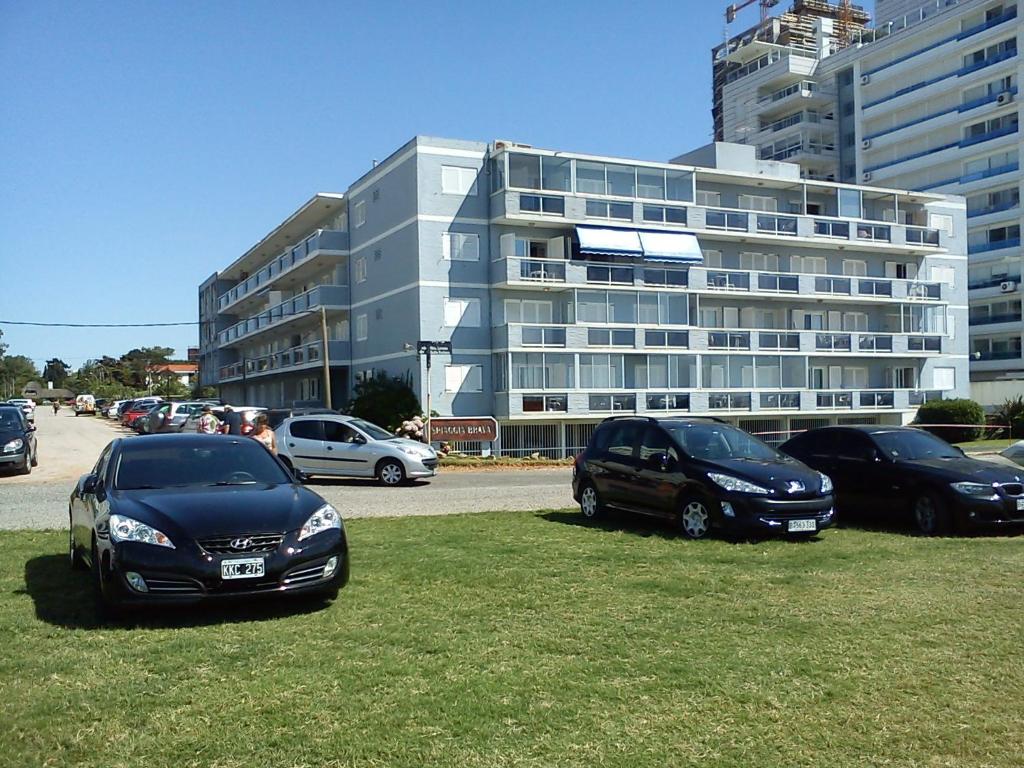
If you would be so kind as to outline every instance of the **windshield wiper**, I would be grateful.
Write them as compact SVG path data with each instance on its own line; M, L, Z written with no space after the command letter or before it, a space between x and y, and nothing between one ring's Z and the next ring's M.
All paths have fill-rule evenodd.
M208 484L208 487L234 486L245 485L258 484L258 481L252 480L254 481L241 481L237 482L225 481L219 481L212 483Z

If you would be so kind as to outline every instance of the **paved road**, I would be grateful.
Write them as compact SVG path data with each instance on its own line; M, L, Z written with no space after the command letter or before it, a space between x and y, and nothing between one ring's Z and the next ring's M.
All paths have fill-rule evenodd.
M470 512L562 508L572 505L569 469L560 468L548 470L494 471L454 471L442 474L430 481L394 489L381 488L370 481L315 478L309 485L340 510L345 518L454 514ZM65 527L67 520L67 500L76 480L90 469L103 447L123 431L101 419L74 416L66 409L56 416L40 407L37 412L40 463L32 475L25 477L0 475L0 529Z

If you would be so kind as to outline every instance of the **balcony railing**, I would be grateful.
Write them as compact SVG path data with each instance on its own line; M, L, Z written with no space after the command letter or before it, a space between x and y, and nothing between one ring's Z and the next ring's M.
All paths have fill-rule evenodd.
M346 306L349 300L347 286L319 286L313 289L267 309L222 331L218 335L219 343L225 344L274 325L286 319L300 315L324 305Z
M747 393L717 392L712 392L708 394L710 410L750 410L752 401L751 395Z
M750 291L750 273L742 271L708 270L706 274L708 288Z
M973 218L1014 209L1019 207L1020 203L1019 199L1000 202L976 208L968 208L967 215L968 218Z
M1003 323L1012 322L1020 322L1022 319L1022 313L1006 313L980 316L971 316L969 319L969 325L974 326L979 326Z
M763 350L794 351L799 350L800 344L799 333L790 333L770 332L760 331L758 334L758 349Z
M800 392L783 392L781 393L760 393L760 407L763 409L800 409Z
M816 93L824 97L833 95L832 91L824 90L815 81L801 81L758 98L758 104L767 104L776 102L795 94L799 94L803 97L810 97Z
M708 349L749 350L751 338L749 331L738 332L732 331L712 331L708 333Z
M848 333L817 333L815 336L815 346L816 350L821 351L846 352L851 351L851 335Z
M314 363L322 362L323 343L319 341L297 346L279 352L254 358L249 358L220 368L220 377L222 381L250 375L255 376ZM337 352L342 348L347 349L347 342L339 342L331 341L331 361L349 363L348 356L335 360Z
M928 228L907 226L905 231L906 233L905 239L908 244L914 244L934 246L939 246L939 230Z
M849 391L840 391L822 392L820 391L816 393L816 405L818 409L848 409L853 407L854 393Z
M785 293L795 293L799 292L799 277L796 275L792 275L777 273L758 273L758 290Z
M1020 246L1021 242L1019 237L982 243L968 244L968 254L974 254L1010 248L1016 248Z
M857 222L855 235L857 239L874 241L891 242L891 227L884 225L877 225L864 222Z
M566 278L566 269L564 261L552 260L521 260L520 265L520 279L547 282L554 281L563 283Z
M907 295L909 299L930 299L937 300L941 298L941 283L936 283L913 282L908 285Z
M1014 360L1022 358L1022 354L1020 349L1011 349L1009 350L1000 350L976 351L972 353L972 359L984 361L987 360Z
M758 214L756 218L757 232L764 233L793 236L797 234L797 217L766 215Z
M1012 282L1020 284L1021 280L1021 275L1011 275L995 276L991 278L969 282L968 287L971 290L993 287L999 287L1005 282Z
M824 293L844 295L851 295L852 282L850 278L829 277L824 276L815 278L815 291L819 293Z
M895 400L893 391L875 391L871 392L859 392L859 403L861 407L886 408L894 408Z
M320 230L298 244L288 249L254 274L218 297L218 309L223 310L232 303L258 290L298 264L304 262L321 250L345 250L347 246L347 237L345 232L330 230Z
M521 329L522 346L553 347L566 347L566 327L539 326L523 326Z
M857 294L861 295L891 297L893 292L892 280L882 280L859 278L857 281Z
M749 216L745 213L738 213L713 209L709 209L706 213L706 228L729 231L748 231L749 227Z
M893 338L891 335L873 334L861 334L858 338L857 347L858 351L867 352L891 352L893 349Z
M908 336L908 348L910 351L941 352L941 337L937 336L912 336Z
M817 236L839 239L849 239L849 235L850 231L848 222L814 219L814 231Z

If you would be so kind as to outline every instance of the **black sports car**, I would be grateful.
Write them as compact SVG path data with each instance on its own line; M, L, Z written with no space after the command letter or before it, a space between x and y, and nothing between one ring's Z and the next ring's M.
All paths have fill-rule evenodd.
M316 593L333 598L348 579L349 565L345 532L339 512L313 491L295 482L285 467L260 444L250 439L218 435L166 434L144 439L118 438L104 449L91 473L82 477L69 498L71 566L91 569L100 609L115 610L134 604L188 603L213 598L240 598L287 593Z

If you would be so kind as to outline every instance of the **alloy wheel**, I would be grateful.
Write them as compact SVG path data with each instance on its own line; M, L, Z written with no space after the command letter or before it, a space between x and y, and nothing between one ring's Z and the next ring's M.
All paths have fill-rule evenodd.
M599 508L599 504L596 491L593 486L588 486L583 489L580 499L580 505L582 514L586 518L591 519L597 516Z
M381 482L386 485L392 486L400 484L404 478L404 473L400 465L390 461L382 466L379 473Z
M691 500L683 508L681 515L681 526L686 536L695 539L703 538L708 532L710 528L710 516L706 507L701 501Z
M920 497L915 501L914 510L914 518L919 530L926 535L930 535L936 532L938 514L933 500L929 496L925 495Z

